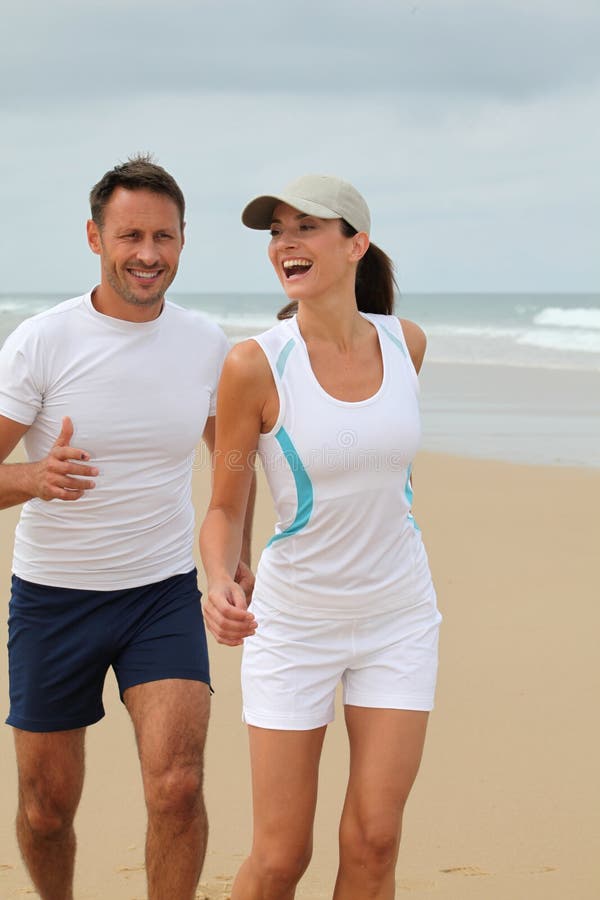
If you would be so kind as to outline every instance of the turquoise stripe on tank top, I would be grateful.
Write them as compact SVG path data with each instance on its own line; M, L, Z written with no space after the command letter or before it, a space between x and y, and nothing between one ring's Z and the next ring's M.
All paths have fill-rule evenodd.
M403 344L400 339L387 329L385 326L381 325L381 328L388 337L402 352L406 358L406 350Z
M293 522L283 531L272 536L266 546L270 546L276 541L297 533L309 522L313 507L313 485L287 432L282 426L275 435L294 477L297 495L297 510Z
M293 338L291 338L285 345L282 349L277 359L276 364L276 368L278 373L281 378L284 372L285 367L288 357L296 342Z
M412 467L412 463L410 463L407 472L407 477L405 487L405 495L410 508L412 507L414 494L411 481ZM407 517L417 531L421 531L417 523L412 514L411 509L408 510Z

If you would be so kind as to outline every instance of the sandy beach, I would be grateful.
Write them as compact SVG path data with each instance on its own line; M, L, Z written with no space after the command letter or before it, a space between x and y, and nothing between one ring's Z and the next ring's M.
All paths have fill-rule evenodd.
M422 453L415 466L415 515L424 533L444 618L438 695L421 772L408 806L397 874L398 895L443 900L595 900L600 894L600 865L597 854L600 818L598 691L600 687L597 650L600 616L598 567L600 470L524 466ZM76 900L144 900L143 854L145 813L132 730L109 673L105 692L106 718L88 731L87 778L77 822L79 845ZM245 729L240 720L239 651L211 643L214 695L206 768L206 794L211 827L208 854L198 898L227 899L232 878L250 843L250 792ZM336 828L346 774L347 751L341 715L328 732L323 758L313 861L297 894L299 900L331 897L336 865ZM2 811L0 817L0 897L6 900L34 894L13 837L16 780L10 728L0 728ZM0 581L7 604L13 530L19 510L7 510L0 517ZM255 530L255 547L260 550L273 529L268 495L261 480ZM195 474L195 494L199 518L206 504L207 472L200 467ZM6 640L2 641L0 687L4 716L7 709Z

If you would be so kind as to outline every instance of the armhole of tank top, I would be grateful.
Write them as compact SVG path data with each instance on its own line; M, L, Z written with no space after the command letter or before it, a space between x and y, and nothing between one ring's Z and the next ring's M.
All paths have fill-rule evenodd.
M418 397L420 394L420 386L419 377L413 362L404 332L400 318L396 316L393 316L397 323L397 327L398 333L401 338L405 351L406 364L411 376L414 388Z
M404 356L405 364L408 370L411 381L417 397L420 397L420 385L417 372L414 366L399 317L395 315L375 314L368 314L362 313L378 330L382 350L385 343L385 337L381 334L381 330L387 334L387 339L396 344Z
M260 432L260 438L265 438L275 435L280 428L283 420L285 409L282 387L280 377L277 371L276 366L259 337L250 338L255 341L260 348L264 355L271 371L278 397L279 404L279 408L277 417L273 427L267 432Z

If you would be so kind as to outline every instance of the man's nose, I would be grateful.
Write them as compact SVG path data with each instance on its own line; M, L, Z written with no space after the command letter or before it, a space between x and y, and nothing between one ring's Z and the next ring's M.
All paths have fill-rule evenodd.
M149 267L155 265L159 259L159 249L153 238L149 237L140 243L137 248L137 254L140 260L144 265Z

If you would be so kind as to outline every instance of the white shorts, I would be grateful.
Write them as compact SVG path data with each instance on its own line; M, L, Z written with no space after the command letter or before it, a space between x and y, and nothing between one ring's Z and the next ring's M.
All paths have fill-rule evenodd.
M429 711L433 708L437 668L438 635L441 619L433 592L425 599L410 606L365 617L343 620L297 614L294 618L254 597L251 608L258 625L256 633L244 641L242 665L243 720L248 724L264 728L288 730L306 730L316 728L333 721L335 694L338 683L343 683L343 704L365 707Z

